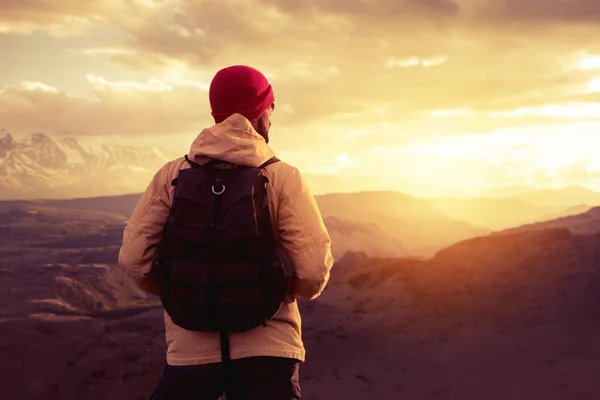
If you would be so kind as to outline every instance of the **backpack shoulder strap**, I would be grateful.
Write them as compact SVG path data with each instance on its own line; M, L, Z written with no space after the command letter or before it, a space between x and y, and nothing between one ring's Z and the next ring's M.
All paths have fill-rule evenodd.
M223 163L223 161L215 159L211 160L205 164L201 165L193 161L189 158L187 154L185 156L185 160L189 163L192 168L201 168L205 166L209 166L214 165L221 163ZM262 169L269 165L280 161L277 157L274 156L259 166L258 168Z
M271 158L258 167L262 169L269 165L280 161L277 157L276 158L275 156Z
M185 156L185 160L189 163L192 168L200 168L203 166L193 161L189 158L187 154Z

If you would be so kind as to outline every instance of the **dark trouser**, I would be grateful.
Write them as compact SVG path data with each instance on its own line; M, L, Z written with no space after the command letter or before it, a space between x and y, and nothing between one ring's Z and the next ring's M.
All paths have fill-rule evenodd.
M226 400L285 400L300 399L301 395L299 383L299 361L292 359L272 357L253 357L231 360L231 383L226 395ZM195 366L176 366L166 365L149 400L217 400L224 394L224 372L222 363L214 363Z

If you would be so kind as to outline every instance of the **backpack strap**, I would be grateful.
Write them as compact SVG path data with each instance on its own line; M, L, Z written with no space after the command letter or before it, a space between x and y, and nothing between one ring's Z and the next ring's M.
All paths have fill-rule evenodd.
M191 160L190 159L187 154L184 156L186 161L189 163L192 168L199 168L203 166Z
M263 169L264 168L269 165L280 161L277 157L274 156L259 166L259 168Z
M184 156L185 160L189 163L192 168L200 168L206 166L216 165L221 163L225 163L226 162L218 159L212 159L206 163L202 165L199 164L193 161L189 158L187 154ZM269 165L280 161L277 157L274 156L262 164L258 167L262 169Z
M221 331L219 332L221 352L221 364L223 375L224 380L225 392L231 389L232 383L232 372L230 348L229 333Z

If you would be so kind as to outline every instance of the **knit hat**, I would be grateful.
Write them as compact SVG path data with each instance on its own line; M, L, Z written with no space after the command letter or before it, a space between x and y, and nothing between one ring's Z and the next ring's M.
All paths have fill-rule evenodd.
M235 113L239 113L251 121L257 120L269 107L274 101L274 97L272 88L264 75L259 71L251 67L240 65L236 65L219 70L211 82L209 93L209 99L212 111L212 115L218 124L230 116Z

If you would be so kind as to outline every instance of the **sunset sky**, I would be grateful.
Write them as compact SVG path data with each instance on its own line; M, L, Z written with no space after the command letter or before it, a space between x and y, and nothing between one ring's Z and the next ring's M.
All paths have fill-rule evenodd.
M143 146L156 145L183 155L198 132L211 124L207 87L216 71L231 64L248 64L266 73L274 88L276 103L271 136L273 148L281 158L303 170L317 186L336 178L352 189L391 189L422 196L476 195L490 188L508 185L528 185L553 188L576 184L600 191L600 0L329 0L325 1L269 0L178 1L124 0L0 0L0 125L18 136L41 130L57 137L68 136Z

